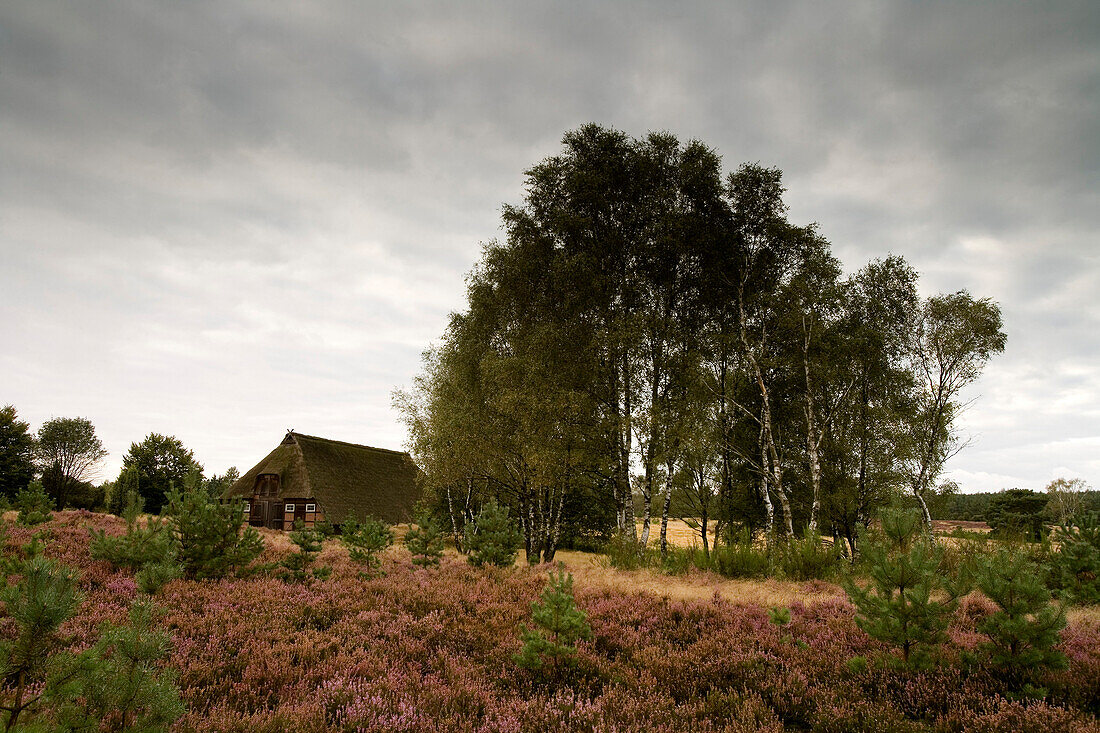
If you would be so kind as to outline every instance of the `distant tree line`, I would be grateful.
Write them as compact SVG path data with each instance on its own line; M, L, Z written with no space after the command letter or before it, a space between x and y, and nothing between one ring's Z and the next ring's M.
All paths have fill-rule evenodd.
M132 443L123 460L122 470L117 480L94 484L98 464L108 455L91 421L82 417L51 418L42 424L37 433L32 433L29 424L19 419L14 405L0 407L0 500L11 500L36 480L55 508L106 509L121 516L130 493L142 499L146 512L160 513L170 489L181 489L192 471L202 477L203 467L178 437L151 433L141 441ZM231 468L223 475L203 479L206 490L213 495L221 495L238 477L237 468Z
M1089 488L1081 479L1057 479L1049 484L1043 492L1020 489L1012 489L999 491L945 496L938 503L933 512L934 519L994 522L1007 511L1012 514L1034 516L1049 524L1058 524L1068 522L1090 512L1100 512L1100 491Z
M503 208L504 239L489 242L467 280L467 308L453 315L440 343L424 354L424 368L411 389L394 397L410 428L411 446L434 497L436 509L460 543L465 526L490 498L508 507L522 527L528 561L549 561L563 544L586 542L615 531L632 541L646 542L657 527L663 552L673 501L701 520L701 540L716 521L722 538L744 525L778 542L806 531L833 534L854 548L858 531L880 507L905 493L930 524L929 502L949 488L938 481L945 461L960 447L954 427L961 391L1006 344L998 305L963 291L920 299L915 271L898 255L875 260L848 276L817 227L789 222L780 170L749 163L725 176L718 153L697 140L683 144L667 132L638 138L590 124L564 135L562 151L526 170L524 203Z

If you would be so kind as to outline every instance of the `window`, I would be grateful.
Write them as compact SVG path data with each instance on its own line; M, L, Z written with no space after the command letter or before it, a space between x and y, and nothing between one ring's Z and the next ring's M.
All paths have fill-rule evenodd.
M284 511L288 513L293 513L295 510L295 505L289 503L285 505L285 509Z
M305 507L305 511L308 513L314 513L316 510L316 505L314 504L306 504Z
M243 509L245 513L250 513L251 507L251 506L250 502L244 502L244 504Z

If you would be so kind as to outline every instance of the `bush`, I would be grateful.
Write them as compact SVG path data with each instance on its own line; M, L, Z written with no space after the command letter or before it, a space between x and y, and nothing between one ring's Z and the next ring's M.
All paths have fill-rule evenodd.
M1100 604L1100 514L1091 512L1084 515L1074 524L1068 523L1061 525L1057 534L1059 550L1051 554L1048 560L1049 579L1051 586L1066 600L1083 604Z
M342 526L341 540L348 549L350 558L355 562L365 566L368 572L378 568L381 563L379 555L394 543L394 534L391 527L381 520L368 516L361 524L353 517L349 517Z
M404 541L405 546L413 555L412 562L419 567L432 567L440 565L444 547L442 534L434 520L428 514L421 514L416 518L414 527L410 527L405 536Z
M122 471L118 479L113 485L107 498L107 508L108 512L117 516L123 516L127 506L139 498L144 505L140 490L140 472L135 465Z
M17 523L26 526L34 526L52 520L53 501L46 492L41 482L34 481L17 493L14 508L18 510Z
M978 621L977 630L990 639L980 647L985 655L994 665L1015 670L1028 669L1043 666L1062 668L1066 666L1066 656L1052 647L1059 642L1059 631L1067 625L1064 610L1051 604L1051 594L1041 581L1039 570L1023 553L1003 550L985 558L977 567L975 577L976 586L998 606L998 610Z
M178 563L173 560L167 560L162 562L146 564L135 574L135 580L138 590L149 595L156 595L164 585L182 576L182 571Z
M513 565L523 540L521 532L509 519L508 510L491 499L482 508L474 521L474 526L466 531L465 540L469 563L475 566L490 565L509 567Z
M135 493L130 493L123 513L127 526L127 534L120 536L107 535L104 530L89 529L91 557L107 561L116 569L121 567L138 570L148 565L173 562L176 554L174 538L167 523L159 519L150 517L144 527L138 525L144 500Z
M53 716L61 730L100 730L103 721L112 721L111 730L153 732L166 730L186 712L172 671L160 671L159 664L167 657L171 647L168 635L153 628L153 611L150 605L139 602L131 605L129 626L101 625L98 642L91 648L66 660L64 673L57 677L63 681L48 688L48 700L55 705Z
M329 577L332 571L331 567L311 568L313 561L322 548L322 535L314 529L307 529L300 518L294 525L294 529L289 536L290 540L298 547L298 551L283 560L282 565L284 570L283 575L287 580L300 583L305 581L310 576L321 579Z
M723 576L734 578L764 577L769 573L771 562L765 549L755 546L748 528L742 528L739 533L731 537L732 541L727 544L718 544L711 550L710 561L711 567Z
M535 670L542 670L548 666L554 671L558 671L561 665L569 663L576 652L576 642L589 639L592 635L585 611L576 608L573 592L573 578L560 567L558 571L552 573L539 601L532 604L532 618L533 628L521 627L522 650L515 658L520 667Z
M607 560L612 567L622 570L635 570L647 565L646 549L637 541L620 532L616 532L606 544L604 550Z
M848 574L842 581L844 588L857 610L856 623L871 637L900 648L905 664L921 665L928 659L928 647L943 643L949 618L955 607L958 593L940 575L942 553L922 532L921 517L914 511L887 511L882 518L882 529L886 538L875 541L863 538L863 562L869 573L871 582L866 588L860 587ZM942 602L931 600L937 590L947 591L947 599Z
M834 575L838 570L842 562L837 548L833 546L826 546L819 535L807 531L803 538L790 540L778 546L778 565L784 577L790 580L801 581L817 579L825 579Z
M178 556L185 577L189 579L221 578L244 569L264 550L262 537L252 527L243 527L243 504L239 501L221 502L212 497L205 489L200 475L194 470L188 477L182 491L171 488L167 495L167 511L178 545Z

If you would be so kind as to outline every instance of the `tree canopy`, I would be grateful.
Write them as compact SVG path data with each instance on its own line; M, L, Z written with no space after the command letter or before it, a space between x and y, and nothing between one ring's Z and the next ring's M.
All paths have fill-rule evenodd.
M35 451L39 470L43 473L51 472L51 496L60 510L65 507L71 492L94 477L95 467L108 454L95 432L93 424L86 418L77 417L73 418L54 418L44 423L38 431Z
M177 437L151 433L142 441L133 443L123 459L123 472L131 468L136 468L139 473L139 491L145 502L145 509L152 513L159 513L166 500L166 496L171 487L182 488L185 479L193 470L202 473L203 468L195 459L191 450L187 449Z
M699 141L682 142L667 132L633 138L619 131L588 124L564 135L561 152L527 169L523 202L503 207L504 240L488 242L467 282L467 308L453 315L440 344L427 352L413 390L396 396L410 429L412 450L456 536L490 498L506 505L522 526L528 561L550 561L562 540L615 531L646 542L659 515L662 546L672 506L702 502L723 529L743 524L775 538L791 538L803 530L828 531L852 543L877 508L906 492L922 505L952 451L960 391L1006 343L997 304L962 292L920 300L916 273L900 256L883 257L848 276L817 226L789 221L780 170L748 163L727 174L716 151Z
M28 423L19 420L15 409L11 404L0 408L0 497L14 498L19 491L27 487L34 476L34 437L30 432Z

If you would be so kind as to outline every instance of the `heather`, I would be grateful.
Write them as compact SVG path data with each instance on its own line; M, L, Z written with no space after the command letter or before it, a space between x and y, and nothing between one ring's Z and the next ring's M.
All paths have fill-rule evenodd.
M438 568L414 566L409 550L394 546L381 556L384 572L365 578L339 541L325 541L316 564L334 568L330 578L291 583L273 575L214 580L171 580L155 598L161 628L173 639L165 666L172 669L187 711L173 731L743 731L766 730L873 731L1100 731L1094 716L1100 711L1100 623L1077 619L1061 632L1058 648L1068 660L1065 670L1037 669L1010 685L995 667L962 659L983 642L982 623L997 607L977 594L964 598L954 613L937 663L923 669L899 669L892 649L858 628L853 607L841 597L811 604L791 603L787 624L771 623L767 607L715 598L675 602L657 595L574 584L575 603L591 627L590 638L578 637L570 662L550 673L517 665L521 626L532 626L532 605L542 600L551 568L476 568L447 554ZM139 593L132 570L118 570L89 554L89 528L117 537L126 531L120 519L86 512L61 512L48 524L10 529L6 550L10 555L44 529L44 555L76 570L83 604L59 630L62 641L75 651L94 646L102 622L125 625ZM284 538L267 532L261 563L280 563L294 550ZM0 628L6 640L15 632L9 619Z

